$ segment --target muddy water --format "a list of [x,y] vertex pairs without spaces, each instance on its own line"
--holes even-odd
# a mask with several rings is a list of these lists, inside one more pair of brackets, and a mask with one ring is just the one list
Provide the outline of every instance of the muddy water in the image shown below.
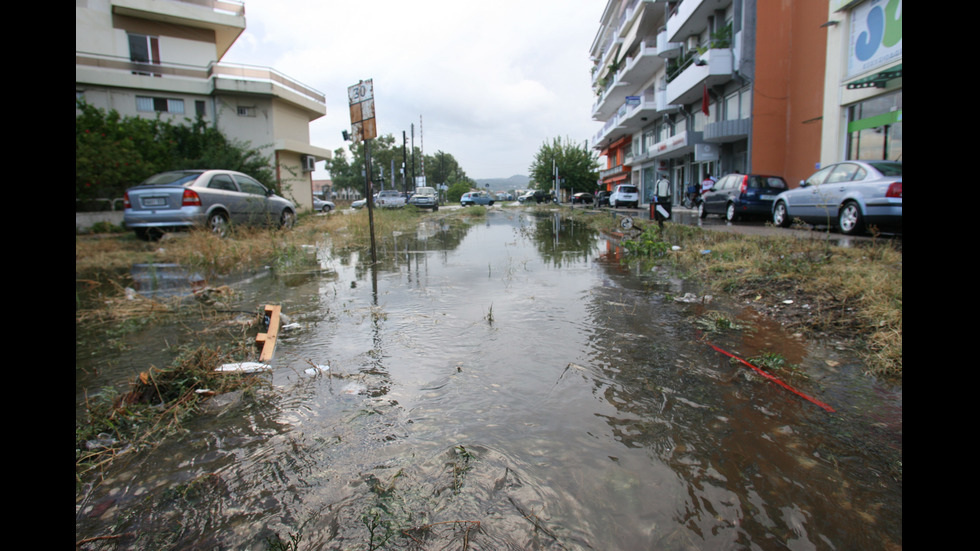
[[[269,388],[252,397],[222,397],[182,435],[118,466],[76,506],[76,539],[111,536],[85,548],[138,549],[270,549],[271,542],[298,543],[298,549],[891,549],[902,547],[901,390],[865,377],[853,356],[833,343],[808,342],[721,300],[696,305],[672,300],[699,287],[661,271],[641,272],[622,266],[615,242],[559,218],[497,211],[471,225],[424,224],[416,235],[381,236],[378,270],[368,269],[365,255],[331,252],[327,242],[318,250],[324,272],[256,278],[239,286],[242,308],[265,302],[281,303],[295,328],[285,332],[276,350]],[[778,352],[797,368],[779,374],[785,382],[835,408],[833,414],[736,364],[708,344],[745,358]],[[711,330],[716,311],[731,315],[735,328]],[[146,366],[117,367],[137,359],[115,355],[113,363],[122,373]]]

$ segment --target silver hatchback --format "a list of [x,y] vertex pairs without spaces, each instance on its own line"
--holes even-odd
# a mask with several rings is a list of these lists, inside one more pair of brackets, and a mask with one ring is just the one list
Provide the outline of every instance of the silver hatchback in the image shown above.
[[229,224],[262,225],[290,228],[295,223],[296,209],[292,202],[275,194],[252,177],[239,172],[226,170],[180,170],[157,174],[127,191],[124,197],[124,221],[127,228],[133,229],[139,238],[147,240],[157,238],[165,232],[196,227],[205,227],[222,236],[226,234]]

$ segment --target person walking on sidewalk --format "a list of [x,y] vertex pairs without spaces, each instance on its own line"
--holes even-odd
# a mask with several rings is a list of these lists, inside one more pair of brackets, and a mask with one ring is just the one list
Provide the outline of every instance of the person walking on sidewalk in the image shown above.
[[664,221],[670,219],[671,209],[671,185],[665,174],[661,174],[655,185],[654,192],[654,216],[662,232]]

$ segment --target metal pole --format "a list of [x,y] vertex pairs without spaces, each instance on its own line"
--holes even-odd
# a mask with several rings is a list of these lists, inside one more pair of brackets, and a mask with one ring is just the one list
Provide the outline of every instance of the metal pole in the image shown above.
[[367,202],[369,217],[369,222],[371,241],[371,250],[372,264],[377,264],[375,233],[373,218],[373,213],[374,205],[372,183],[370,151],[370,139],[364,140],[365,154],[365,169],[366,179],[365,186],[367,194]]

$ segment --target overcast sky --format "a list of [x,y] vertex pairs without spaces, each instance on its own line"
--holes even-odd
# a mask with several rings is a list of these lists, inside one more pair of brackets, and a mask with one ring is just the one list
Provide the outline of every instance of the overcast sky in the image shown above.
[[[503,178],[526,173],[542,143],[559,136],[582,144],[598,131],[601,125],[590,118],[595,97],[591,90],[589,51],[606,2],[602,0],[413,0],[246,0],[246,29],[222,61],[270,67],[319,91],[326,96],[327,115],[310,124],[311,144],[332,151],[345,145],[340,131],[350,129],[347,87],[373,78],[378,134],[408,135],[411,147],[411,124],[415,124],[415,145],[423,148],[426,156],[441,151],[452,154],[471,178]],[[328,178],[320,162],[314,178]]]

